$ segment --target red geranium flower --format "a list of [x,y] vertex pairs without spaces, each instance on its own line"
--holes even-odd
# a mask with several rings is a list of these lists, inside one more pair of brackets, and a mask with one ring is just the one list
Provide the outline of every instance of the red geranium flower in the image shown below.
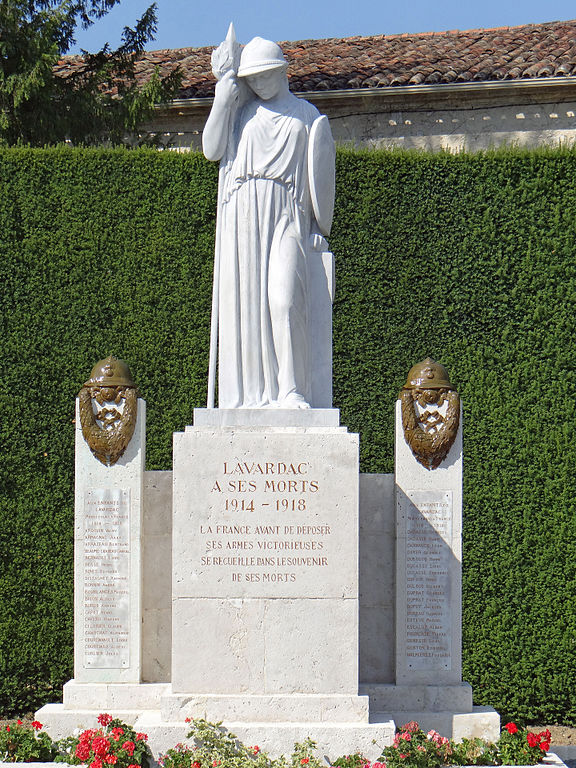
[[532,747],[538,746],[538,745],[540,741],[539,737],[535,734],[531,732],[528,732],[527,737],[527,741],[529,746]]
[[256,744],[253,748],[253,752],[255,755],[259,753],[260,749],[261,748],[257,745]]
[[132,764],[128,765],[128,768],[139,768],[141,767],[137,764]]
[[43,724],[36,720],[34,720],[33,722],[32,720],[31,726],[33,729],[38,731],[42,729],[43,728]]
[[6,731],[9,732],[10,732],[10,726],[6,726]]
[[89,768],[102,768],[102,761],[99,759],[93,760],[90,764]]
[[93,741],[91,747],[95,755],[102,758],[108,754],[111,745],[109,740],[103,737],[96,737]]
[[544,752],[548,752],[550,746],[550,742],[546,741],[542,741],[539,746],[543,753]]
[[201,766],[200,762],[196,761],[192,763],[192,768],[201,768]]
[[112,754],[108,754],[105,759],[106,764],[114,765],[117,761],[117,757],[116,756]]
[[309,762],[309,758],[304,758],[302,759],[301,760],[301,764],[304,765],[308,763]]
[[132,756],[135,748],[135,743],[131,741],[127,741],[122,744],[122,749],[123,749],[131,756]]
[[109,714],[107,714],[102,713],[98,716],[97,720],[99,724],[105,727],[109,725],[112,721],[113,717]]
[[148,737],[147,734],[143,733],[137,733],[136,738],[137,741],[141,741],[142,740],[147,741]]
[[19,718],[17,721],[17,725],[21,725],[23,724],[21,720]]
[[80,742],[76,747],[75,752],[76,757],[83,762],[87,761],[90,755],[90,748],[88,744],[84,742]]
[[511,734],[514,734],[518,732],[518,728],[516,724],[512,722],[511,722],[507,724],[503,727]]

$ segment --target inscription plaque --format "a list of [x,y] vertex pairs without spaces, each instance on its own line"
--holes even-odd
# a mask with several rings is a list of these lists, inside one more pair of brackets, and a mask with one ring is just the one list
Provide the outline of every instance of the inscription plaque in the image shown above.
[[130,490],[117,489],[90,489],[85,491],[84,500],[83,579],[84,609],[84,667],[92,669],[117,669],[130,667]]
[[408,669],[417,671],[440,670],[450,670],[452,665],[451,628],[452,624],[451,563],[452,516],[453,510],[452,491],[414,491],[407,491],[405,503],[406,545],[405,561],[406,573],[406,661]]
[[[324,434],[310,434],[295,443],[292,435],[277,434],[272,449],[264,434],[234,435],[234,450],[227,436],[214,435],[211,439],[211,452],[184,459],[188,466],[195,466],[194,478],[188,488],[176,478],[175,497],[181,511],[175,516],[174,531],[175,575],[173,586],[175,596],[232,598],[239,597],[348,597],[354,593],[356,578],[343,573],[344,563],[356,563],[357,491],[340,465],[341,457],[332,456],[326,451]],[[345,443],[344,452],[354,456],[358,447],[346,436],[342,436]],[[194,449],[202,433],[193,433],[186,437],[186,445]]]

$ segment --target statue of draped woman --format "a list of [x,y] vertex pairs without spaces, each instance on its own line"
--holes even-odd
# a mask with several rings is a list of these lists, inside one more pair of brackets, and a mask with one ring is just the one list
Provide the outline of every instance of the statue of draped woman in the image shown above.
[[310,304],[308,262],[311,252],[326,250],[324,236],[330,231],[334,193],[334,161],[333,142],[327,120],[314,106],[290,93],[286,73],[287,63],[278,44],[256,37],[241,50],[230,31],[227,39],[213,55],[213,67],[218,78],[212,109],[204,130],[203,148],[206,158],[220,161],[213,306],[213,326],[208,406],[213,407],[215,344],[218,349],[218,403],[220,408],[309,408],[311,404],[311,370],[315,351],[310,348],[309,314]]

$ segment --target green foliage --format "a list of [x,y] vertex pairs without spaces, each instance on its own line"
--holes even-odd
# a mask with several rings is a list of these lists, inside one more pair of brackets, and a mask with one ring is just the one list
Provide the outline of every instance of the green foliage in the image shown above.
[[331,761],[332,768],[363,768],[363,766],[369,766],[369,763],[363,755],[359,753],[354,753],[354,754],[343,756]]
[[172,432],[192,422],[193,407],[205,403],[215,218],[217,169],[196,155],[183,156],[149,150],[82,150],[63,147],[46,150],[12,149],[0,152],[0,251],[2,376],[0,380],[0,403],[6,415],[0,421],[0,501],[0,712],[29,712],[45,701],[59,700],[62,684],[72,676],[74,398],[96,361],[110,354],[126,359],[149,407],[147,452],[149,469],[170,468]]
[[133,28],[125,27],[121,45],[113,52],[108,45],[95,54],[88,54],[62,77],[53,68],[74,42],[74,31],[80,23],[85,28],[107,13],[120,0],[2,0],[0,6],[0,144],[26,143],[37,146],[69,140],[75,144],[123,143],[152,112],[154,104],[171,99],[180,85],[180,72],[176,70],[163,77],[156,71],[145,85],[137,86],[135,79],[135,65],[145,46],[153,38],[156,31],[156,4],[150,6]]
[[[576,724],[576,706],[571,693],[576,683],[576,541],[573,346],[576,312],[576,151],[563,149],[535,151],[511,150],[472,155],[339,151],[336,212],[331,245],[338,262],[334,314],[334,398],[344,424],[361,435],[361,467],[363,472],[392,472],[394,401],[411,365],[429,355],[445,364],[463,399],[465,455],[464,564],[464,678],[474,686],[476,703],[495,706],[505,717]],[[3,284],[0,449],[2,454],[0,552],[0,710],[25,711],[59,696],[61,684],[72,676],[73,400],[95,362],[109,354],[126,359],[148,405],[148,469],[170,469],[172,433],[191,423],[193,408],[205,404],[217,170],[197,155],[118,150],[16,149],[0,151],[0,278]]]
[[495,706],[504,716],[552,722],[576,723],[574,699],[576,638],[576,483],[573,468],[576,461],[573,342],[576,323],[576,220],[575,153],[572,149],[531,151],[505,150],[473,155],[425,154],[397,152],[343,152],[339,154],[337,207],[331,244],[337,259],[334,342],[335,401],[341,407],[342,422],[361,435],[361,466],[367,472],[393,471],[393,402],[411,365],[429,355],[444,363],[462,396],[464,407],[464,495],[463,588],[464,678],[473,685],[476,703]]
[[550,748],[551,733],[548,729],[537,734],[510,722],[503,727],[498,744],[501,765],[532,765],[541,762]]
[[237,740],[236,736],[224,728],[220,722],[212,723],[202,719],[188,719],[191,724],[191,729],[186,738],[193,740],[191,745],[179,744],[159,757],[159,764],[164,768],[322,768],[323,762],[313,755],[316,744],[308,738],[302,743],[295,744],[291,755],[272,759],[256,745],[248,746]]
[[452,754],[450,760],[454,765],[473,766],[496,765],[502,762],[498,754],[498,746],[476,737],[471,739],[465,738],[460,742],[452,742]]
[[42,725],[35,720],[30,727],[25,725],[19,720],[16,724],[4,726],[0,729],[0,761],[8,763],[15,762],[51,762],[57,754],[57,746],[46,733],[40,732]]

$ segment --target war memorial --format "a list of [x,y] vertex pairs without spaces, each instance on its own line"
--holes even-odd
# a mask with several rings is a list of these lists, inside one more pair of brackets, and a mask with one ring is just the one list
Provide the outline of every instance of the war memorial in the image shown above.
[[221,721],[243,740],[278,754],[309,735],[323,754],[359,751],[373,760],[392,740],[396,726],[411,719],[455,738],[477,736],[497,740],[500,716],[490,707],[473,707],[471,687],[462,680],[461,634],[462,424],[460,399],[445,367],[429,358],[413,365],[396,404],[395,474],[359,474],[358,434],[349,433],[332,404],[331,303],[334,290],[334,263],[328,245],[334,202],[334,147],[328,122],[311,104],[289,93],[284,56],[277,44],[257,37],[241,49],[231,32],[212,57],[217,90],[204,135],[205,157],[220,162],[208,406],[194,411],[194,423],[174,435],[172,471],[145,472],[146,410],[126,363],[111,357],[97,363],[78,397],[76,425],[74,679],[65,684],[63,704],[47,704],[36,714],[54,738],[94,723],[99,712],[109,712],[146,732],[155,755],[185,737],[187,717]]

